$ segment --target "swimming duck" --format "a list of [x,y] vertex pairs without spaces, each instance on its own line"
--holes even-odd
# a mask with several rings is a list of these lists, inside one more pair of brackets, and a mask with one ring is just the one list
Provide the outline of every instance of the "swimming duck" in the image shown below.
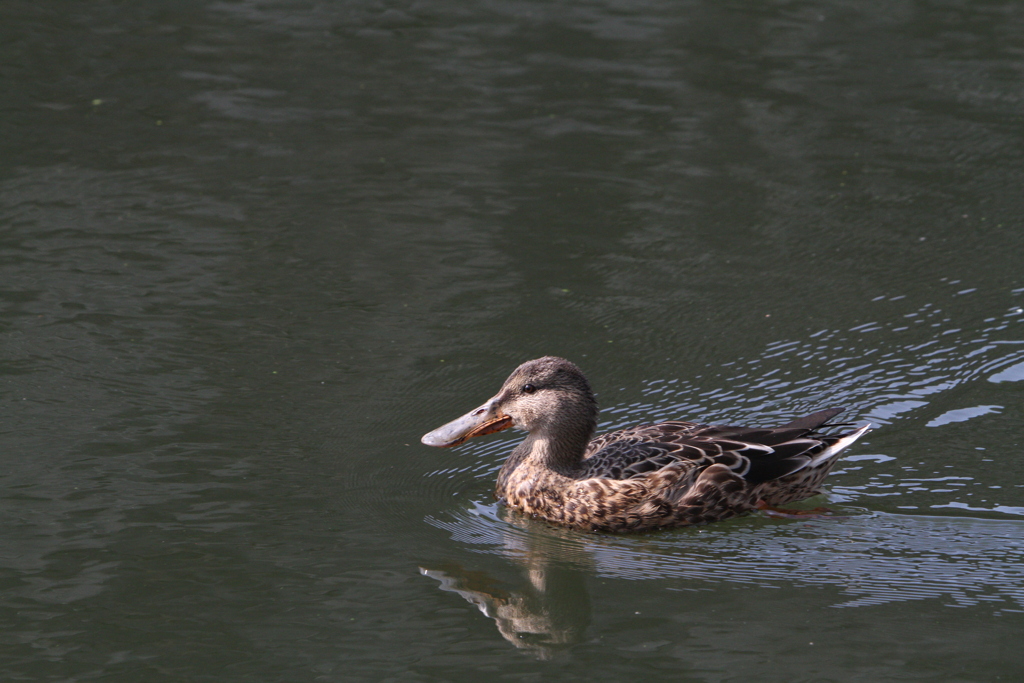
[[576,365],[562,358],[548,356],[524,363],[513,372],[496,395],[481,406],[421,437],[424,445],[451,448],[471,438],[515,427],[528,432],[527,438],[512,451],[498,474],[495,496],[508,507],[559,525],[583,530],[625,532],[705,523],[729,518],[762,507],[782,505],[814,496],[841,452],[867,431],[871,425],[844,434],[824,434],[817,431],[844,409],[829,408],[774,428],[753,428],[670,421],[624,429],[592,438],[597,424],[598,405],[587,379]]

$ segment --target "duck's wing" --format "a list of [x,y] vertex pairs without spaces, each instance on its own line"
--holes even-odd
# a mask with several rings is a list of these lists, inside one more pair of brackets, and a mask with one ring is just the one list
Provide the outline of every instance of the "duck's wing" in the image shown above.
[[674,421],[636,427],[604,435],[591,442],[584,460],[585,476],[612,479],[628,479],[645,476],[671,465],[684,465],[686,469],[701,469],[720,463],[750,483],[760,483],[786,476],[815,463],[817,459],[838,451],[829,448],[846,435],[828,436],[817,433],[817,429],[838,413],[841,409],[828,409],[776,428],[754,428],[708,425]]

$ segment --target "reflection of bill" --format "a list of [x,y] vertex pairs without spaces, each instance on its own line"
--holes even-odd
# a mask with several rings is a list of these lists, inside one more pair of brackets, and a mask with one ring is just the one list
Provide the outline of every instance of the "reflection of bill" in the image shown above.
[[517,648],[529,651],[543,659],[551,657],[558,649],[577,643],[582,639],[588,625],[590,616],[590,603],[582,573],[565,567],[530,566],[525,573],[526,579],[518,589],[503,590],[497,581],[484,572],[468,571],[457,565],[445,565],[433,568],[420,567],[420,573],[438,581],[442,590],[456,593],[475,606],[488,617],[494,620],[500,634]]

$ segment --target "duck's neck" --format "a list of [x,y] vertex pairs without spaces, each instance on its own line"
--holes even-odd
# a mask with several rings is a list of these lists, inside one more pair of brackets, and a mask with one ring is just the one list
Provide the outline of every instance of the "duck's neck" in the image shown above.
[[554,406],[549,406],[547,410],[533,413],[522,418],[528,426],[528,437],[515,448],[506,461],[498,474],[497,491],[499,497],[505,497],[508,488],[518,477],[513,474],[522,468],[528,480],[534,480],[537,473],[546,472],[573,478],[579,475],[584,454],[597,425],[598,405],[587,387],[584,391],[562,396]]
[[554,424],[550,423],[533,428],[527,437],[511,454],[506,464],[510,470],[522,465],[541,467],[572,478],[580,468],[584,453],[596,427],[596,417],[581,422]]

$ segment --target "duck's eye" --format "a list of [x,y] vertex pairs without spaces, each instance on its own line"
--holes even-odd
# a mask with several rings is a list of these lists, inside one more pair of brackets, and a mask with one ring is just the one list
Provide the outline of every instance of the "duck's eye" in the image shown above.
[[536,391],[536,387],[531,384],[526,384],[522,387],[522,391],[527,394],[532,394]]

